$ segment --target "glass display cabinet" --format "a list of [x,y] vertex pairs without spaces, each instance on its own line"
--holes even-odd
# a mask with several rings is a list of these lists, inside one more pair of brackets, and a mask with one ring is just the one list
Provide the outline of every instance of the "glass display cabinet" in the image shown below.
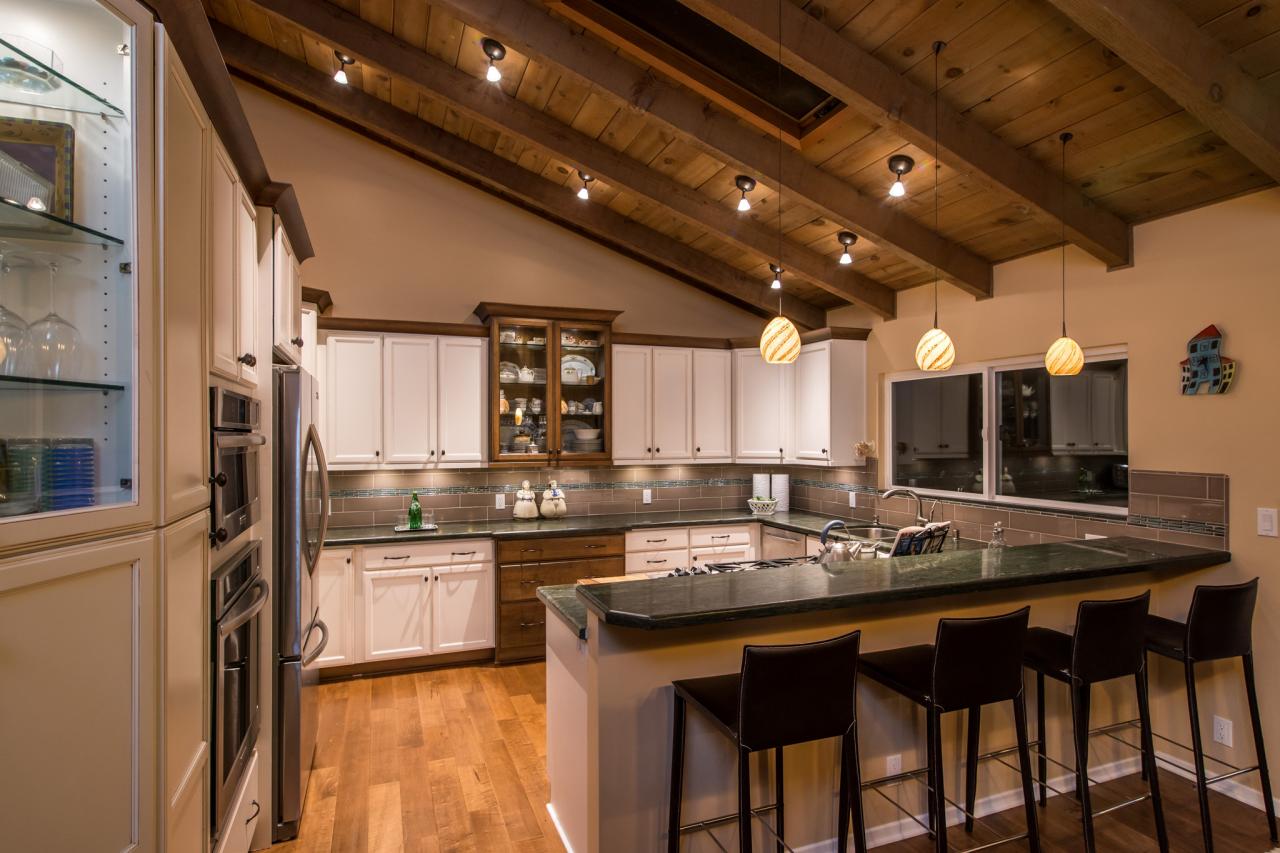
[[490,326],[490,462],[537,465],[602,463],[610,461],[610,326],[618,312],[558,309],[481,303],[475,313]]
[[[149,79],[150,34],[94,0],[68,0],[34,4],[0,1],[0,524],[43,514],[80,512],[131,504],[137,501],[139,315],[137,274],[139,149],[136,138],[138,93]],[[134,38],[145,38],[140,51]]]

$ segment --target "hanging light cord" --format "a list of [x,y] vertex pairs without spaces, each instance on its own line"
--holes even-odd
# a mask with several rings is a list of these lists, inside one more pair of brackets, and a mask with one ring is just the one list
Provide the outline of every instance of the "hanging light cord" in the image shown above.
[[[939,57],[944,44],[941,40],[934,43],[935,73],[934,108],[934,122],[935,152],[934,173],[935,239],[939,231],[939,113]],[[934,289],[934,311],[933,328],[939,328],[938,316],[939,312],[939,271],[935,262],[934,267],[935,276]]]
[[1061,137],[1062,143],[1061,168],[1061,194],[1060,217],[1062,243],[1061,248],[1061,284],[1062,292],[1061,296],[1062,310],[1062,338],[1067,336],[1065,319],[1066,311],[1066,289],[1065,285],[1066,275],[1066,230],[1065,211],[1067,200],[1066,149],[1067,143],[1073,136],[1069,133],[1063,133]]
[[[778,146],[778,166],[777,175],[778,187],[777,200],[778,242],[777,265],[779,269],[777,276],[781,285],[783,245],[782,203],[783,183],[782,175],[783,167],[783,141],[782,130],[779,125],[777,134]],[[782,91],[782,40],[783,4],[784,0],[778,0],[778,35],[776,81],[777,85],[776,96],[780,98]],[[778,297],[779,305],[779,316],[783,316],[781,286]]]

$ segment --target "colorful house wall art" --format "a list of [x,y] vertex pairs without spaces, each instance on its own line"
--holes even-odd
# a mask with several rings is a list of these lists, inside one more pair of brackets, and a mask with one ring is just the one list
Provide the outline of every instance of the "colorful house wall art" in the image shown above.
[[1183,395],[1194,395],[1207,388],[1207,394],[1222,394],[1228,392],[1236,373],[1236,361],[1221,355],[1222,335],[1216,325],[1209,325],[1189,341],[1187,347],[1189,357],[1181,362],[1181,386]]

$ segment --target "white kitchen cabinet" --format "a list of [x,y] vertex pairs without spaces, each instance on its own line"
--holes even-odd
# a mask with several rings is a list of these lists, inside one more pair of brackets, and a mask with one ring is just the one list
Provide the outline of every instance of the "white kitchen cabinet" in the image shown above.
[[969,453],[969,376],[958,375],[920,381],[913,395],[911,421],[911,435],[914,458],[925,459],[966,458]]
[[686,568],[689,564],[689,553],[687,548],[672,549],[656,551],[643,551],[627,552],[625,559],[625,574],[644,573],[673,570],[677,568]]
[[259,753],[255,748],[245,769],[244,777],[236,791],[230,818],[214,849],[214,853],[248,853],[252,846],[254,836],[262,811],[262,802],[265,796],[260,779]]
[[375,465],[381,461],[382,423],[382,339],[375,335],[330,335],[326,342],[327,368],[327,428],[329,443],[326,452],[327,461],[333,465]]
[[364,571],[363,579],[364,662],[425,655],[431,651],[431,619],[432,569],[423,567],[394,570]]
[[385,465],[436,462],[437,444],[436,428],[437,414],[436,395],[430,392],[437,369],[437,339],[432,336],[385,336],[382,341],[382,364],[383,454],[381,460]]
[[693,459],[693,350],[685,348],[653,347],[651,356],[652,368],[650,386],[653,452],[653,459],[661,461],[688,461]]
[[692,353],[693,391],[693,426],[694,460],[698,462],[727,463],[732,461],[732,416],[732,372],[733,354],[728,350],[694,349]]
[[214,136],[209,168],[209,195],[207,209],[207,238],[209,287],[211,300],[210,313],[211,372],[232,380],[239,379],[238,342],[240,330],[237,316],[240,302],[236,284],[237,270],[235,254],[237,232],[238,176],[234,166],[220,141]]
[[486,415],[487,343],[484,338],[471,338],[442,336],[438,338],[437,404],[438,422],[436,428],[438,449],[437,460],[439,464],[480,463],[484,461],[487,431]]
[[489,648],[494,646],[495,601],[494,596],[494,567],[492,563],[474,563],[433,570],[431,614],[431,653],[438,654]]
[[291,364],[300,364],[302,346],[314,346],[316,341],[305,341],[301,334],[301,275],[299,263],[282,225],[277,225],[274,238],[273,259],[274,348]]
[[612,348],[613,387],[612,404],[613,458],[615,462],[646,462],[652,459],[652,400],[650,392],[652,373],[652,347],[616,345]]
[[[304,341],[308,340],[319,341],[318,332],[318,313],[316,308],[307,303],[301,310],[301,316],[302,334]],[[300,365],[304,370],[314,377],[318,376],[321,346],[307,346],[302,349]]]
[[761,533],[761,557],[765,560],[805,556],[806,551],[806,538],[804,534],[764,526]]
[[355,643],[355,570],[353,565],[354,553],[351,549],[324,549],[321,554],[316,571],[316,595],[319,617],[328,629],[328,643],[325,651],[316,662],[322,667],[352,664],[357,662]]
[[1072,376],[1049,378],[1052,452],[1056,455],[1082,455],[1120,453],[1124,452],[1121,396],[1119,385],[1121,381],[1114,373],[1088,371]]
[[237,188],[237,200],[235,221],[236,243],[237,343],[236,349],[240,381],[255,388],[259,381],[259,368],[268,369],[270,360],[269,356],[264,363],[260,361],[257,335],[259,312],[259,264],[257,230],[257,208],[241,182]]
[[1090,418],[1092,451],[1096,453],[1113,453],[1120,449],[1120,430],[1118,421],[1117,386],[1119,381],[1114,374],[1106,373],[1091,374],[1090,391]]
[[734,461],[751,461],[762,460],[781,463],[786,457],[791,419],[788,403],[792,396],[793,365],[772,365],[765,362],[757,348],[734,350]]
[[836,465],[865,464],[865,459],[855,454],[853,445],[868,438],[865,413],[866,385],[865,341],[833,339],[803,346],[794,367],[793,399],[787,409],[791,413],[793,444],[788,459],[801,464]]
[[802,347],[795,364],[795,405],[792,410],[794,419],[794,460],[805,461],[828,462],[830,458],[832,385],[830,341]]
[[733,544],[735,545],[711,546],[696,548],[691,548],[689,552],[691,567],[714,563],[756,559],[756,552],[753,546],[749,544]]

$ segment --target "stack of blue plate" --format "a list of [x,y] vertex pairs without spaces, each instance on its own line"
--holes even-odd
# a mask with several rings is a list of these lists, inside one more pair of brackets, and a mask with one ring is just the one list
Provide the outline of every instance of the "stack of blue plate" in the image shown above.
[[43,492],[42,508],[48,511],[64,510],[90,506],[96,504],[96,451],[92,439],[53,439],[45,456],[42,480]]

